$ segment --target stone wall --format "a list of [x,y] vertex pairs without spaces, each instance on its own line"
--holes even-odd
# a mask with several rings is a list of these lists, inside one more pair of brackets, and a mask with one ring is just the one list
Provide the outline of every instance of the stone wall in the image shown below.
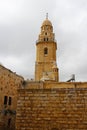
[[0,66],[0,130],[14,130],[15,126],[16,109],[17,107],[17,91],[18,87],[20,87],[22,83],[23,79],[24,81],[23,77],[20,76],[8,69],[1,65]]
[[59,83],[43,82],[39,83],[35,82],[26,82],[26,83],[23,88],[19,89],[18,92],[17,114],[16,121],[16,130],[87,130],[87,83],[79,83],[81,82],[75,83]]

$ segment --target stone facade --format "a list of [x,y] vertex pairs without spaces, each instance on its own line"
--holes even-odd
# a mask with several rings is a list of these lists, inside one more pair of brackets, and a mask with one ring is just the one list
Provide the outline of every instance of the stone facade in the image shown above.
[[87,82],[85,83],[71,83],[65,82],[67,83],[63,83],[53,82],[55,83],[49,82],[39,82],[41,83],[35,82],[26,82],[26,83],[23,87],[18,90],[19,95],[18,96],[17,112],[16,123],[16,130],[87,130]]
[[23,79],[24,81],[23,77],[20,76],[8,69],[1,65],[0,66],[0,130],[10,130],[10,129],[14,130],[15,126],[16,109],[17,107],[17,90],[19,86],[20,88],[20,84],[21,86]]

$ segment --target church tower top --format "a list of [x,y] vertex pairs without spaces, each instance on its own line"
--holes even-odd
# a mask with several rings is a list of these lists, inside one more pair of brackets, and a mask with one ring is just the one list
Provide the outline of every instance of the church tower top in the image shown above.
[[52,28],[52,23],[51,22],[48,18],[48,13],[46,13],[46,19],[43,21],[42,26],[42,27],[45,26],[51,26]]
[[48,12],[46,15],[46,18],[43,22],[41,26],[41,31],[38,37],[37,43],[38,45],[38,42],[52,42],[50,41],[55,42],[55,34],[53,32],[53,27],[51,22],[48,18]]

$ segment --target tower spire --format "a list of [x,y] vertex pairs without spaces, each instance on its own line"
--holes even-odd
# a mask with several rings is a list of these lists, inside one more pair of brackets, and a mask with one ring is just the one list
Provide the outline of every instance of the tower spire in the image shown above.
[[46,13],[46,19],[48,19],[48,13]]

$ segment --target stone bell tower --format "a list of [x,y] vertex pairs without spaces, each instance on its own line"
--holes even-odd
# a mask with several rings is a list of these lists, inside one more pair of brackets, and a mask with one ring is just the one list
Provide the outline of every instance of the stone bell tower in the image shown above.
[[41,31],[38,37],[38,39],[36,43],[36,56],[35,71],[35,81],[45,80],[58,81],[59,81],[59,77],[58,70],[56,62],[56,56],[57,44],[55,38],[55,34],[53,32],[53,27],[51,22],[49,21],[48,16],[49,15],[46,15],[46,19],[43,22],[41,27]]

